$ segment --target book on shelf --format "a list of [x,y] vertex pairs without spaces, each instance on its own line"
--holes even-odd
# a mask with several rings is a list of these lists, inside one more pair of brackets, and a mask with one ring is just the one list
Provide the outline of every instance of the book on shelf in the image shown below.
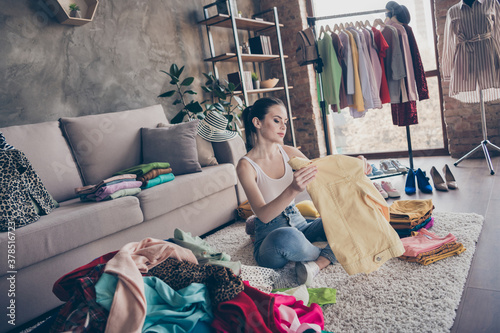
[[[240,72],[231,73],[227,75],[228,77],[228,82],[235,84],[236,90],[242,90],[242,84],[241,86],[242,80],[244,83],[247,91],[248,90],[252,90],[253,88],[253,83],[250,71],[243,71],[243,75],[241,76],[240,77]],[[243,77],[243,80],[240,78]]]
[[250,49],[252,54],[256,54],[271,55],[272,53],[271,44],[271,40],[269,36],[261,35],[249,39],[249,43]]

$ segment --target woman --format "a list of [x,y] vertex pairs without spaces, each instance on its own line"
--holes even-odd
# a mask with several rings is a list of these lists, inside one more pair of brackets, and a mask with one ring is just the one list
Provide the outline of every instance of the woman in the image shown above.
[[[295,206],[294,198],[305,189],[315,177],[317,172],[316,166],[310,166],[294,172],[287,162],[292,157],[306,157],[297,148],[283,145],[288,120],[285,106],[281,100],[274,98],[262,98],[243,111],[243,116],[248,152],[237,164],[237,173],[252,209],[256,216],[255,227],[254,257],[259,265],[271,268],[281,268],[290,261],[296,262],[295,268],[298,283],[310,285],[319,271],[334,261],[335,257],[329,245],[323,249],[313,246],[312,241],[327,241],[321,218],[308,223]],[[369,167],[366,162],[365,173]]]

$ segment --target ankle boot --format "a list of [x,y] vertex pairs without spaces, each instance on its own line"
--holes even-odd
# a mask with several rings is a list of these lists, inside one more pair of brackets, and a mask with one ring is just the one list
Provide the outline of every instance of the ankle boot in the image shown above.
[[450,189],[457,189],[458,187],[456,181],[447,164],[445,164],[445,166],[443,168],[443,173],[444,173],[447,186]]
[[409,195],[414,194],[416,193],[415,174],[413,170],[414,169],[408,169],[405,186],[405,193]]
[[416,177],[418,188],[424,193],[432,193],[432,187],[429,182],[429,178],[425,175],[427,174],[419,168],[416,173]]
[[448,191],[448,188],[446,183],[442,177],[434,166],[433,165],[430,171],[430,174],[432,178],[434,184],[434,188],[437,190],[442,191]]

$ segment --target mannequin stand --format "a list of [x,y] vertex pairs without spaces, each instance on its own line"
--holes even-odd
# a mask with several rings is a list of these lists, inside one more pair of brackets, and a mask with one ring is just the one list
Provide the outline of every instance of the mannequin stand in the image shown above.
[[476,147],[454,163],[455,167],[463,160],[468,158],[481,148],[482,148],[484,154],[489,168],[490,170],[490,174],[493,175],[495,174],[492,164],[488,149],[487,147],[488,145],[497,150],[500,151],[500,147],[493,144],[488,140],[487,135],[486,119],[485,114],[485,109],[482,90],[480,90],[480,99],[481,119],[482,127],[483,141]]

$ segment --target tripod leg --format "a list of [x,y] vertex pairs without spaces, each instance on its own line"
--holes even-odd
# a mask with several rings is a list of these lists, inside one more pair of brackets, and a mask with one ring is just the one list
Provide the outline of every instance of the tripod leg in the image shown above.
[[455,167],[456,166],[462,161],[465,159],[466,159],[476,152],[477,150],[481,149],[482,145],[483,144],[480,144],[461,158],[454,163]]
[[500,147],[499,147],[494,144],[492,144],[488,139],[486,143],[495,149],[499,151],[500,151]]
[[490,174],[493,175],[494,175],[495,172],[493,168],[490,156],[487,148],[486,141],[483,141],[481,144],[488,166],[490,170]]

